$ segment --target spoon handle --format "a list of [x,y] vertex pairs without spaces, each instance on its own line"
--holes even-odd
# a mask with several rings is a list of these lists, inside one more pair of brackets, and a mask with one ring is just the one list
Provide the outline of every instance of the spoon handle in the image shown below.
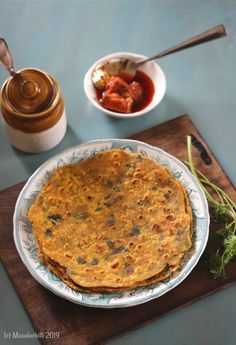
[[9,72],[12,76],[16,74],[15,69],[14,71],[12,56],[11,58],[10,52],[8,46],[6,42],[3,38],[0,38],[0,62]]
[[151,57],[146,59],[139,62],[138,63],[139,66],[146,62],[174,53],[203,43],[216,39],[223,37],[227,35],[227,32],[223,24],[217,26],[187,40],[170,48],[152,56]]

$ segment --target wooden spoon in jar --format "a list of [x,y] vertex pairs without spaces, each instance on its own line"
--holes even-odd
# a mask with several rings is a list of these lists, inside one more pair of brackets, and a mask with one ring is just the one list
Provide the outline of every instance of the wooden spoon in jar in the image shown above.
[[13,66],[13,62],[8,46],[6,42],[3,38],[0,38],[0,63],[7,69],[11,76],[13,76],[16,74],[15,70]]

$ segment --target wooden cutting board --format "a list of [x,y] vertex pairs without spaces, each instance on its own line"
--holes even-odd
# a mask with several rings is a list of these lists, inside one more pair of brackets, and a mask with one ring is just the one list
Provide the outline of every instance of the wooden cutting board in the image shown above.
[[[228,286],[236,280],[236,263],[231,264],[227,270],[228,278],[215,280],[209,277],[208,270],[204,262],[204,255],[196,267],[183,283],[163,296],[144,304],[138,306],[111,310],[92,308],[76,305],[60,298],[48,291],[33,279],[21,261],[14,245],[12,231],[12,219],[15,203],[19,193],[25,183],[21,183],[0,192],[0,233],[1,239],[0,252],[2,261],[7,272],[37,333],[59,331],[60,335],[59,339],[41,339],[42,344],[58,344],[77,345],[100,344],[110,339],[139,327],[170,312],[180,308]],[[186,135],[193,134],[197,139],[194,151],[194,159],[198,168],[213,181],[222,187],[236,201],[236,191],[200,135],[187,115],[184,115],[133,136],[132,139],[139,140],[161,148],[174,155],[184,162],[187,158],[186,149]],[[212,244],[211,243],[211,236],[207,247]],[[207,151],[202,151],[204,146]],[[211,227],[211,233],[215,228]],[[202,148],[198,141],[203,144]]]

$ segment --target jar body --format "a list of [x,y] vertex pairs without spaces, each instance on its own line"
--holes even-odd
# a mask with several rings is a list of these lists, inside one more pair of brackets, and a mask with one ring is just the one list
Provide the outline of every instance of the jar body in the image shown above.
[[24,69],[18,72],[18,76],[8,78],[1,89],[1,108],[3,121],[7,135],[11,144],[18,149],[30,153],[34,153],[46,151],[56,146],[63,138],[65,134],[67,125],[66,114],[63,99],[58,85],[55,79],[47,73],[37,69]]
[[37,153],[47,151],[51,149],[60,143],[64,136],[66,132],[67,124],[65,108],[64,107],[62,115],[58,121],[51,127],[45,130],[38,132],[32,133],[28,132],[24,132],[9,125],[3,118],[3,122],[5,126],[5,130],[9,139],[10,143],[16,148],[22,151],[30,153]]

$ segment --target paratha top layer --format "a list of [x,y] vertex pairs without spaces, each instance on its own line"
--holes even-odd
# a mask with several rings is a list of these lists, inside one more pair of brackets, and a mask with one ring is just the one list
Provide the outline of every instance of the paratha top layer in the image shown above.
[[77,164],[64,166],[58,169],[39,195],[29,211],[29,219],[31,220],[36,238],[42,253],[65,269],[68,276],[77,284],[83,287],[97,288],[101,287],[122,288],[128,287],[157,275],[168,267],[177,267],[184,254],[191,246],[191,215],[187,208],[186,194],[179,182],[173,178],[169,172],[155,161],[140,154],[131,154],[121,150],[110,150],[97,154],[92,158]]

